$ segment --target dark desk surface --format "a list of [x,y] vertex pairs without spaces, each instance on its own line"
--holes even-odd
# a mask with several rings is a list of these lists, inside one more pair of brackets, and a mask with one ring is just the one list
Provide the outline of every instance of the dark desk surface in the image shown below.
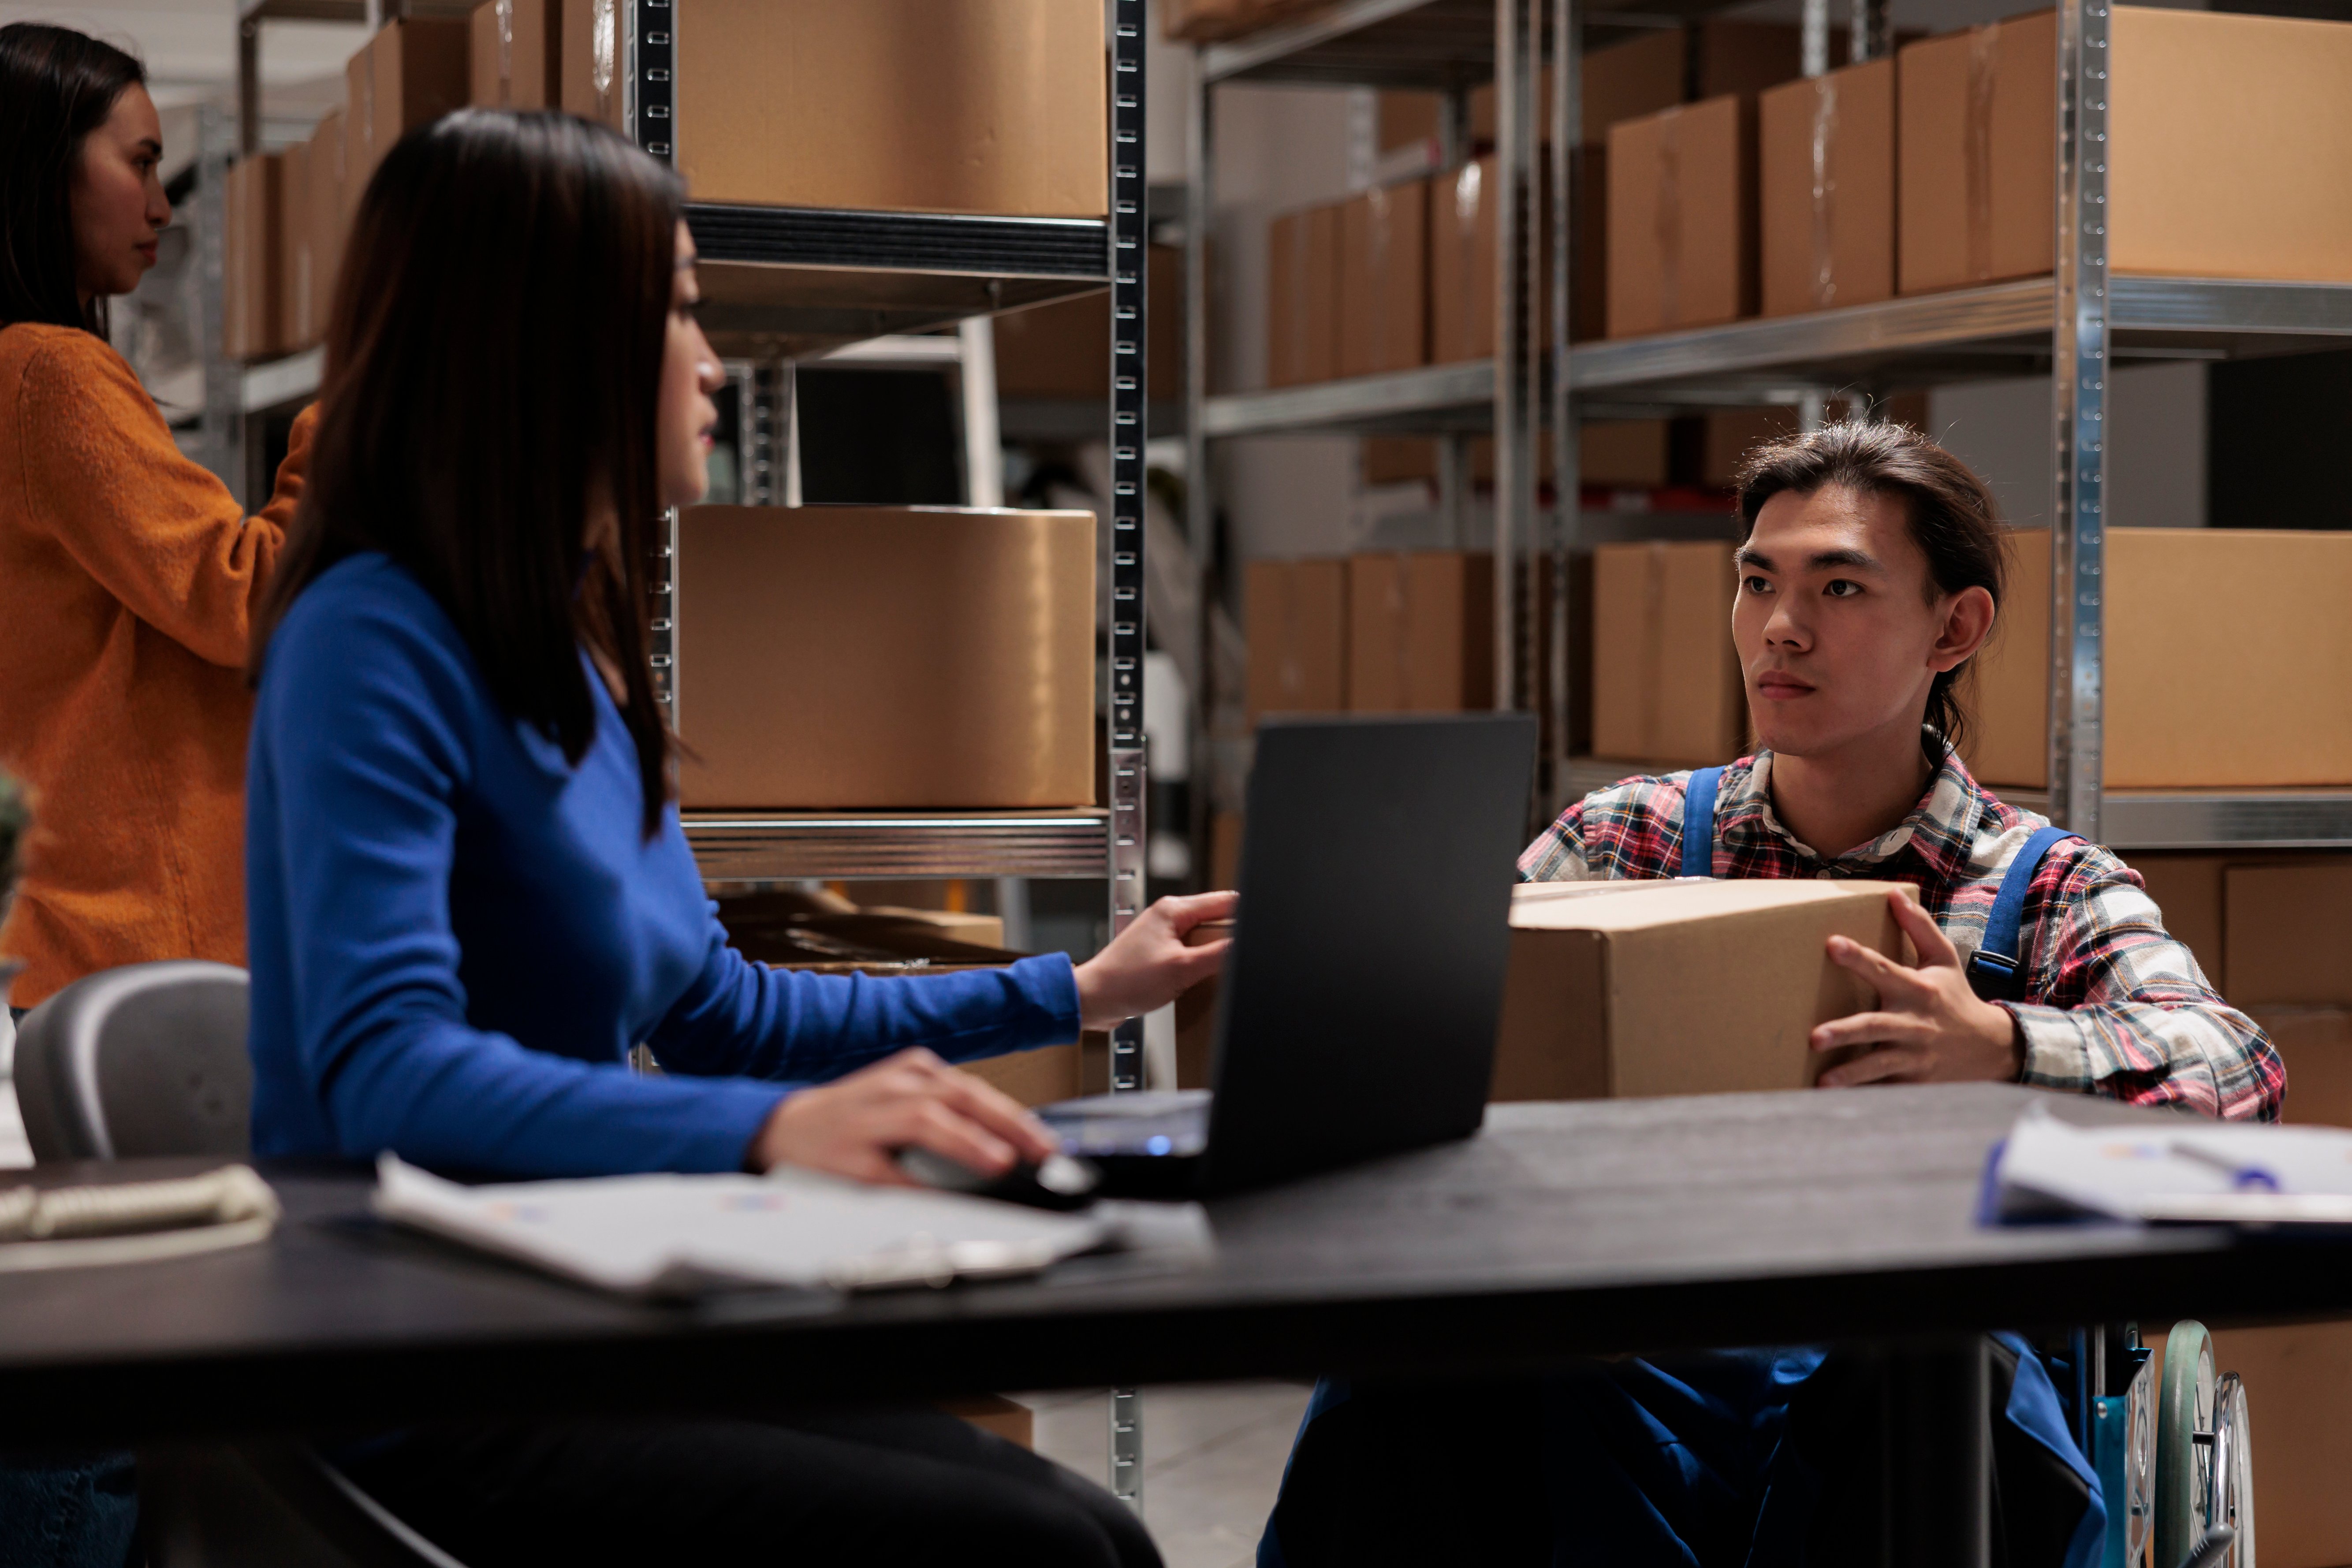
[[[193,1430],[377,1426],[444,1415],[581,1410],[727,1408],[815,1399],[1333,1372],[1466,1372],[1540,1366],[1577,1353],[1923,1334],[2011,1324],[2352,1315],[2352,1244],[2247,1241],[2207,1230],[1980,1229],[1972,1219],[1985,1158],[2030,1091],[1989,1086],[1496,1107],[1478,1139],[1213,1205],[1216,1259],[1190,1272],[1119,1258],[1075,1260],[1045,1279],[852,1298],[764,1292],[682,1309],[619,1302],[373,1224],[364,1176],[273,1173],[288,1220],[267,1246],[160,1264],[0,1278],[0,1436],[125,1438]],[[2075,1119],[2133,1121],[2161,1115],[2074,1100],[2058,1106]]]

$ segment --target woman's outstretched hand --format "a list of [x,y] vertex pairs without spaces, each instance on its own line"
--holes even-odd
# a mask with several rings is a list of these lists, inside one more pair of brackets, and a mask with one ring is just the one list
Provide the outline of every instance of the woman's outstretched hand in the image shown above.
[[1164,898],[1153,903],[1097,955],[1076,967],[1076,973],[1083,1027],[1097,1031],[1167,1005],[1193,984],[1216,973],[1231,943],[1228,939],[1192,948],[1184,944],[1187,934],[1202,922],[1233,919],[1239,900],[1234,891]]
[[1888,896],[1896,921],[1918,954],[1916,968],[1906,965],[1840,935],[1828,939],[1829,957],[1869,983],[1880,998],[1879,1010],[1860,1013],[1817,1026],[1810,1041],[1816,1053],[1862,1047],[1863,1053],[1821,1073],[1822,1087],[1845,1087],[1874,1082],[1937,1082],[2015,1079],[2022,1065],[2022,1039],[2012,1014],[1975,995],[1957,950],[1930,916],[1909,898],[1897,891]]
[[1018,1160],[1041,1162],[1057,1151],[1058,1143],[1035,1118],[994,1087],[942,1061],[930,1051],[916,1047],[827,1084],[799,1089],[779,1103],[755,1136],[745,1160],[749,1169],[763,1172],[783,1163],[863,1181],[891,1184],[915,1184],[898,1169],[895,1157],[900,1149],[917,1145],[988,1176],[1000,1175]]

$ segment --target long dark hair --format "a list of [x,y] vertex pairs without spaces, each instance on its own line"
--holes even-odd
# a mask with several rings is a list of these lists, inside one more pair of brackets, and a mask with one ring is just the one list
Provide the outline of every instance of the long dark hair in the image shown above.
[[[1990,593],[1997,613],[2004,598],[2008,536],[1990,489],[1969,467],[1923,432],[1898,423],[1836,423],[1766,443],[1749,453],[1738,476],[1743,530],[1751,532],[1764,503],[1783,490],[1809,496],[1826,485],[1900,499],[1913,537],[1925,555],[1934,595],[1949,595],[1979,585]],[[1924,721],[1946,743],[1958,747],[1968,733],[1970,717],[1964,697],[1973,679],[1973,658],[1934,678]]]
[[647,563],[657,509],[656,406],[684,190],[676,176],[609,130],[560,113],[465,110],[404,138],[383,160],[362,197],[331,310],[319,425],[302,500],[256,627],[251,669],[257,679],[270,636],[294,599],[326,569],[357,552],[380,551],[415,574],[457,624],[494,697],[512,717],[551,736],[575,765],[593,742],[597,710],[583,645],[623,685],[622,712],[638,753],[646,837],[656,831],[669,790],[669,738],[654,698],[647,661]]
[[106,121],[124,90],[146,81],[142,64],[123,50],[70,29],[31,22],[0,26],[0,326],[34,321],[106,333],[106,301],[100,297],[84,305],[78,297],[70,195],[76,167],[88,134]]

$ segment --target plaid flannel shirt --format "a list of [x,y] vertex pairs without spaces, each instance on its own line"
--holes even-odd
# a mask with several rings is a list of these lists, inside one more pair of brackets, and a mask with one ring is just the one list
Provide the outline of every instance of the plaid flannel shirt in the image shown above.
[[[2069,839],[2052,847],[2032,881],[2023,917],[2027,966],[2026,1002],[2002,1005],[2018,1019],[2025,1045],[2021,1082],[2051,1089],[2101,1094],[2140,1104],[2171,1103],[2224,1118],[2278,1119],[2286,1084],[2283,1061],[2258,1026],[2211,990],[2189,950],[2168,933],[2139,876],[2105,848]],[[1766,751],[1726,769],[1716,810],[1712,870],[1716,877],[1871,879],[1908,881],[1965,960],[1980,947],[1989,913],[2009,863],[2046,819],[2009,806],[1981,787],[1948,750],[1923,799],[1901,825],[1860,848],[1827,860],[1797,841],[1777,820],[1768,792],[1772,754]],[[1575,804],[1522,854],[1519,868],[1526,880],[1653,879],[1679,875],[1686,773],[1624,780]]]

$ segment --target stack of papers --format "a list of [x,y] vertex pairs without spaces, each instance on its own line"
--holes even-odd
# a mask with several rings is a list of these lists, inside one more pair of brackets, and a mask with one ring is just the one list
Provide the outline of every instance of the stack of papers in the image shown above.
[[385,1153],[379,1162],[374,1210],[384,1218],[620,1294],[673,1298],[743,1286],[865,1289],[1032,1273],[1111,1239],[1113,1219],[1094,1214],[1057,1214],[947,1193],[860,1184],[804,1172],[756,1175],[654,1175],[467,1186],[443,1180]]
[[2168,1224],[2230,1224],[2305,1227],[2352,1227],[2352,1131],[2182,1121],[2177,1128],[2075,1126],[2037,1104],[2025,1110],[1996,1153],[1987,1195],[1990,1219],[2011,1223],[2086,1217]]

